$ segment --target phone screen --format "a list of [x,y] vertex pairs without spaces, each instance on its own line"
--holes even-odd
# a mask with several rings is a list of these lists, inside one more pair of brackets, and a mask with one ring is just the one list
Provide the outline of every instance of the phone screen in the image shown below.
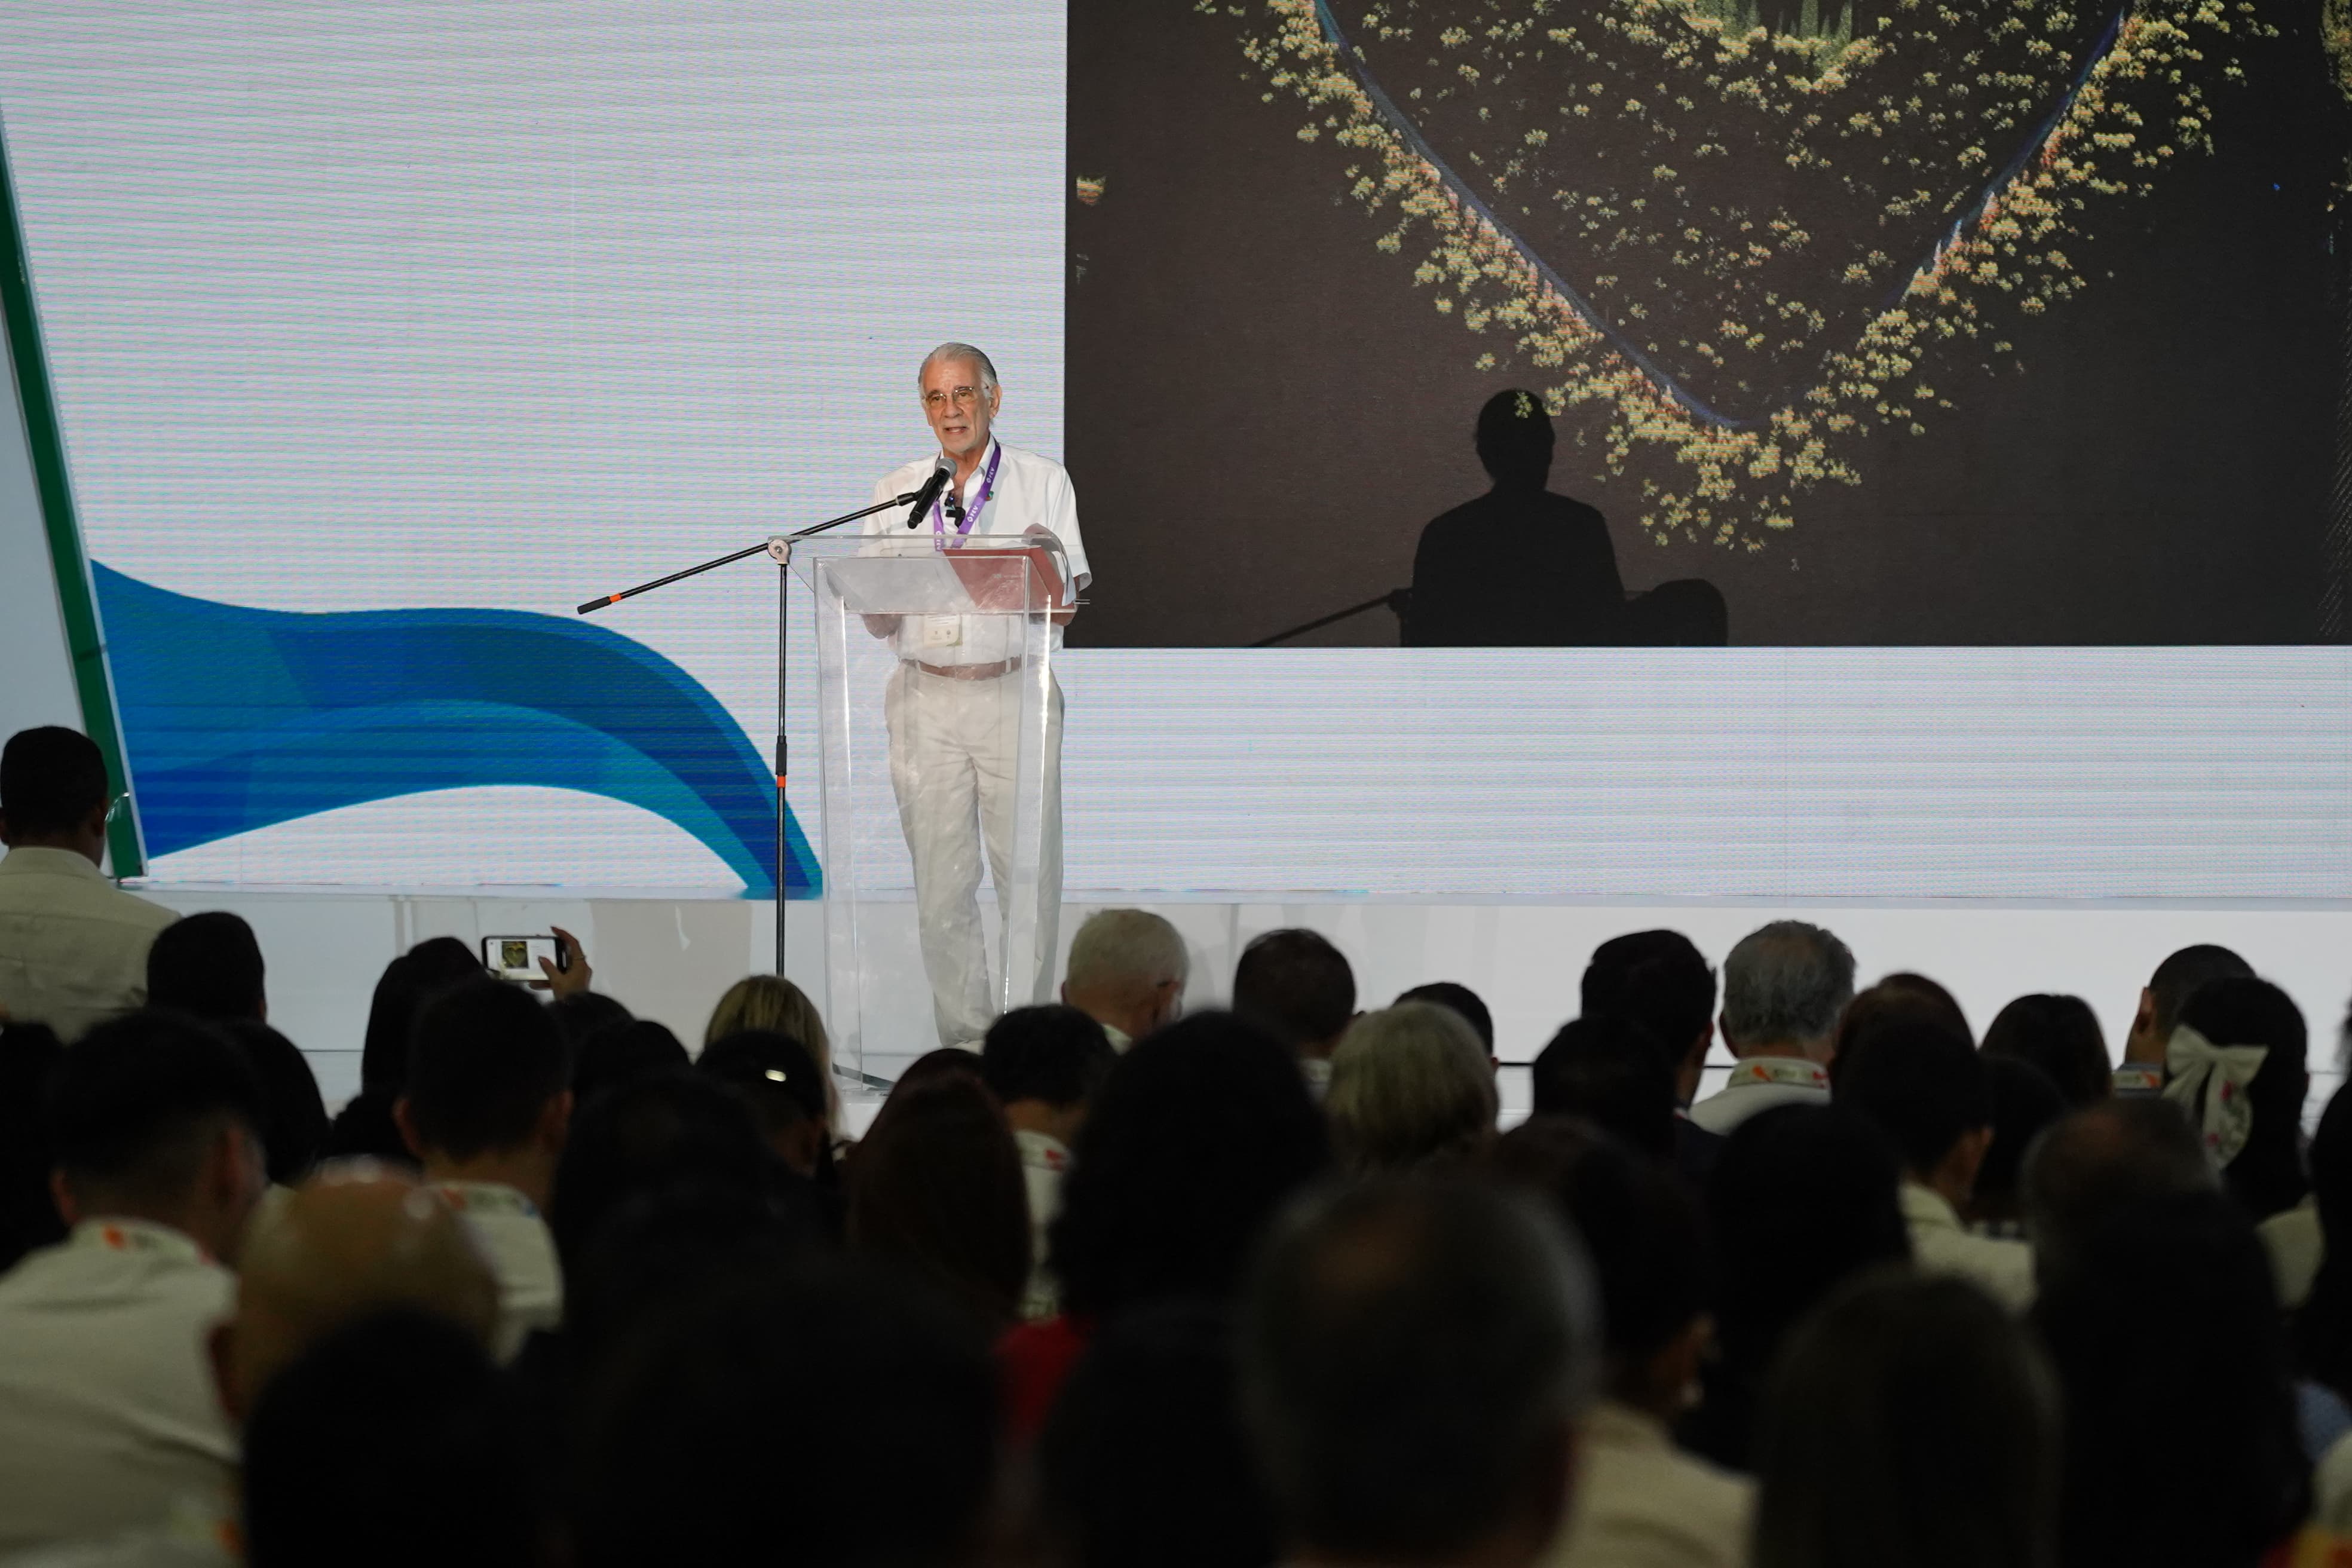
[[539,962],[542,957],[551,963],[561,963],[558,939],[551,935],[488,936],[481,939],[482,962],[498,978],[537,981],[546,978]]

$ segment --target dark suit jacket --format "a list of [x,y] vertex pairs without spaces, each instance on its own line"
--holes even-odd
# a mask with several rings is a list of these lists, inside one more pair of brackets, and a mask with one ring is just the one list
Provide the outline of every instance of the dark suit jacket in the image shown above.
[[1624,595],[1607,526],[1600,511],[1580,502],[1545,491],[1497,489],[1433,520],[1420,538],[1403,640],[1408,647],[1546,647],[1613,644],[1621,641]]

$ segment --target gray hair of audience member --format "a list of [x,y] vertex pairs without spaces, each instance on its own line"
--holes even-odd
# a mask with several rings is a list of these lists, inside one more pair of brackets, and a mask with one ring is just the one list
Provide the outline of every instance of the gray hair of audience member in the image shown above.
[[1406,1171],[1431,1161],[1472,1154],[1495,1137],[1498,1101],[1492,1060],[1469,1023],[1453,1009],[1433,1003],[1410,1002],[1360,1016],[1349,1028],[1334,1052],[1324,1109],[1331,1122],[1334,1151],[1342,1167],[1359,1173]]
[[2180,1106],[2168,1100],[2111,1099],[2074,1111],[2044,1131],[2026,1151],[2019,1182],[2022,1214],[2039,1266],[2062,1253],[2095,1226],[2101,1215],[2133,1199],[2218,1190],[2221,1179]]
[[1240,1349],[1244,1420],[1292,1548],[1387,1563],[1453,1562],[1472,1547],[1511,1539],[1531,1562],[1549,1542],[1569,1503],[1573,1425],[1594,1394],[1603,1345],[1590,1267],[1568,1231],[1522,1195],[1471,1182],[1389,1179],[1323,1192],[1294,1205],[1273,1227],[1246,1286]]
[[1136,909],[1111,909],[1097,911],[1079,927],[1070,949],[1066,982],[1076,988],[1127,984],[1148,988],[1189,979],[1190,961],[1183,939],[1171,923],[1157,914]]
[[959,342],[948,342],[940,344],[925,356],[918,371],[918,385],[920,390],[923,377],[935,363],[949,361],[964,360],[975,363],[981,373],[981,391],[984,394],[994,389],[999,384],[996,370],[990,357],[977,346]]
[[2057,1377],[2028,1331],[1982,1292],[1964,1281],[1895,1269],[1867,1275],[1840,1290],[1792,1334],[1769,1379],[1760,1412],[1756,1452],[1759,1491],[1752,1560],[1757,1568],[2046,1568],[2054,1561],[2059,1515],[2060,1404]]
[[1842,1012],[1854,994],[1855,961],[1844,942],[1824,929],[1799,921],[1771,921],[1739,940],[1723,964],[1723,1030],[1729,1043],[1742,1047],[1820,1041],[1833,1033]]

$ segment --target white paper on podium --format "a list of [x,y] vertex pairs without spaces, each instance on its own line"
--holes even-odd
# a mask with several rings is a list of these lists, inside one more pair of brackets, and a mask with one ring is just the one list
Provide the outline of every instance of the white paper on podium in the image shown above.
[[862,615],[976,614],[977,605],[950,562],[943,555],[919,556],[835,557],[824,563],[826,576],[850,612]]

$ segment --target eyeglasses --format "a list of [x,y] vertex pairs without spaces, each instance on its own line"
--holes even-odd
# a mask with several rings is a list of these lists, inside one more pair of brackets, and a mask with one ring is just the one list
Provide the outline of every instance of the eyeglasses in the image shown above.
[[934,388],[924,395],[924,402],[927,408],[937,411],[951,402],[958,409],[969,409],[976,405],[982,395],[981,389],[969,385],[959,385],[945,393]]
[[113,796],[108,806],[105,817],[106,822],[110,826],[115,822],[131,802],[131,795],[126,791]]

